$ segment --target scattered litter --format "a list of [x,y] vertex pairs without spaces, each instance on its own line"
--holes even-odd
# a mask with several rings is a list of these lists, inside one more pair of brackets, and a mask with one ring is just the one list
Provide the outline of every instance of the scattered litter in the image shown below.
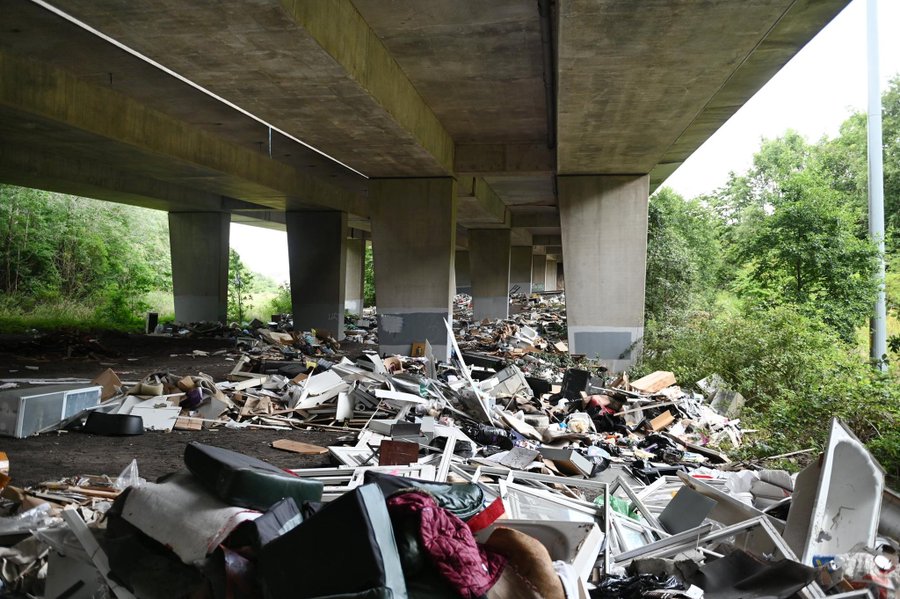
[[[227,380],[155,372],[128,383],[108,368],[93,380],[28,389],[18,386],[0,391],[0,434],[19,437],[60,428],[109,435],[162,434],[168,431],[259,429],[285,431],[270,445],[288,453],[328,457],[334,466],[283,470],[251,456],[192,441],[186,445],[183,468],[152,483],[139,478],[137,458],[116,477],[84,475],[17,489],[5,456],[0,457],[0,589],[4,593],[81,597],[199,596],[209,589],[222,589],[223,596],[304,597],[527,597],[574,599],[625,597],[798,597],[813,599],[849,593],[887,599],[900,589],[897,561],[897,494],[886,487],[882,469],[840,420],[832,423],[826,452],[799,475],[732,462],[727,453],[753,440],[738,420],[744,400],[715,375],[692,387],[664,370],[633,381],[612,377],[598,364],[568,356],[560,295],[518,297],[519,309],[510,320],[476,323],[467,318],[468,300],[457,298],[451,362],[434,362],[430,340],[421,340],[408,356],[346,355],[326,332],[295,332],[283,323],[258,323],[238,331]],[[342,432],[341,441],[326,447],[301,442],[293,433],[313,429]],[[156,332],[191,337],[210,335],[221,328],[197,325]],[[372,339],[375,319],[356,319],[360,340]]]

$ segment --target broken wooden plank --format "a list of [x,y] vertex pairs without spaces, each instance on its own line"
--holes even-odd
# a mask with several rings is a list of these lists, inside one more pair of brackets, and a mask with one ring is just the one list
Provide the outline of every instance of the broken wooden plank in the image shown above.
[[320,455],[328,453],[328,449],[327,448],[311,444],[285,439],[280,439],[272,442],[272,447],[278,449],[304,455]]
[[202,430],[203,424],[203,419],[183,416],[179,416],[176,420],[174,426],[175,430],[191,431],[191,430],[195,431]]
[[667,371],[656,371],[631,383],[631,388],[646,394],[650,394],[655,393],[669,386],[676,384],[676,379],[673,372]]
[[650,425],[653,431],[659,431],[668,427],[675,421],[675,418],[668,409],[666,411],[651,420]]

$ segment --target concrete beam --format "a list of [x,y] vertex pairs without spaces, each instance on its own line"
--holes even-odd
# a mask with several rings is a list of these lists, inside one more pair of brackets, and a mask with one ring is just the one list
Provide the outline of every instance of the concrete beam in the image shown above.
[[284,10],[299,24],[341,65],[354,80],[390,114],[401,127],[410,133],[425,151],[432,155],[449,175],[454,171],[454,145],[450,136],[379,38],[359,13],[350,0],[332,0],[328,2],[310,2],[306,0],[280,0]]
[[638,11],[629,3],[588,0],[568,0],[558,4],[558,174],[646,174],[661,164],[673,164],[687,158],[846,5],[850,0],[763,0],[737,3],[719,2],[705,4],[701,10],[693,0],[669,0],[663,3],[643,3]]
[[848,0],[800,0],[791,4],[737,68],[698,112],[690,123],[666,150],[650,174],[650,189],[651,193],[760,89],[813,37],[847,5]]
[[538,212],[513,212],[511,222],[513,228],[560,228],[560,218],[559,213],[556,209]]
[[455,172],[459,175],[499,176],[506,175],[540,175],[555,174],[555,152],[544,143],[488,144],[467,143],[456,145],[455,156]]
[[38,150],[0,138],[0,179],[6,183],[166,211],[184,211],[187,206],[193,211],[212,212],[260,208],[252,203],[231,200],[220,195],[132,173],[125,173],[102,161],[62,155],[58,153]]
[[180,175],[193,186],[198,185],[207,191],[282,210],[294,198],[320,206],[367,215],[367,204],[363,198],[301,172],[287,165],[270,159],[264,154],[225,141],[210,133],[148,107],[117,91],[81,80],[62,69],[0,51],[0,107],[49,121],[78,135],[87,134],[121,146],[130,161],[126,168],[129,173],[142,173],[142,161],[147,169],[168,177],[170,171]]
[[532,234],[528,229],[521,229],[511,228],[511,244],[514,246],[524,246],[533,247]]
[[511,217],[509,209],[486,181],[480,177],[457,177],[458,199],[458,224],[466,228],[509,228],[511,221]]
[[562,246],[562,240],[561,235],[534,235],[532,239],[534,245],[549,246]]

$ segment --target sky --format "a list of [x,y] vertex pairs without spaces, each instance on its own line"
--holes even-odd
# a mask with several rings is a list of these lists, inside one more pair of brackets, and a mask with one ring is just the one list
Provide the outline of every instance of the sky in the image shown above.
[[[829,24],[727,122],[700,147],[664,184],[688,198],[713,191],[726,182],[729,172],[743,172],[749,167],[762,139],[776,137],[793,128],[812,142],[824,136],[833,137],[838,134],[840,125],[852,112],[865,110],[867,103],[866,0],[854,1]],[[245,225],[231,224],[231,245],[251,269],[272,277],[279,282],[288,281],[287,241],[284,233]],[[883,90],[888,80],[900,73],[900,36],[896,31],[900,21],[900,0],[877,0],[879,12],[880,70]]]

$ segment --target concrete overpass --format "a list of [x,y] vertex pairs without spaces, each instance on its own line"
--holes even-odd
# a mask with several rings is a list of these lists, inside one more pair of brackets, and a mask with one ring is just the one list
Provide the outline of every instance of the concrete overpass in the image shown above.
[[600,356],[618,369],[631,361],[631,346],[642,338],[648,195],[847,4],[848,0],[315,0],[0,0],[0,181],[169,211],[177,317],[185,320],[224,317],[229,220],[287,227],[296,326],[341,330],[347,263],[358,264],[359,240],[348,229],[369,231],[374,249],[382,350],[407,352],[411,342],[428,338],[440,353],[446,350],[444,329],[459,263],[461,280],[468,273],[477,317],[503,317],[509,285],[555,285],[556,262],[565,257],[570,346],[574,352]]

